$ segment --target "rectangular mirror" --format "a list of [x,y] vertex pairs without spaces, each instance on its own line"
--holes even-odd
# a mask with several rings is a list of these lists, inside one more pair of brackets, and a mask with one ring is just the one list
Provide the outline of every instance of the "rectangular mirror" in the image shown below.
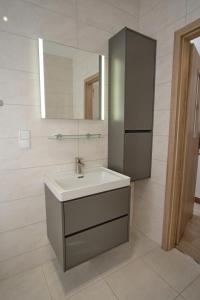
[[41,111],[41,117],[45,119],[79,119],[100,120],[104,118],[103,114],[104,110],[104,56],[63,45],[53,42],[39,39],[39,59],[40,81]]

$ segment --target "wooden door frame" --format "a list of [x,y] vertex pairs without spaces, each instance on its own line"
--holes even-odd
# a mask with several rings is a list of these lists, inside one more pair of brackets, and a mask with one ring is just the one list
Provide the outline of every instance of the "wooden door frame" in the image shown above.
[[172,82],[171,105],[168,152],[167,171],[165,196],[164,219],[163,228],[162,249],[169,250],[176,246],[177,229],[180,218],[180,215],[182,211],[181,194],[183,171],[184,150],[186,141],[185,133],[185,129],[187,113],[187,105],[188,83],[189,75],[190,53],[190,40],[200,36],[200,18],[185,27],[175,32],[174,39],[174,50],[173,65]]
[[92,119],[92,113],[91,100],[92,100],[90,96],[91,96],[90,93],[91,93],[90,88],[92,84],[99,81],[99,73],[95,73],[97,74],[92,75],[84,80],[84,94],[85,100],[84,98],[85,112],[85,119]]

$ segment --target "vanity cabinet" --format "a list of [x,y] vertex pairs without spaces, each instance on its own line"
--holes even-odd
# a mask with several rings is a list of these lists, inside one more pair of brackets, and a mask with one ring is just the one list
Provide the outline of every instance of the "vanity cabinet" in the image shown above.
[[109,40],[109,114],[108,137],[108,167],[111,169],[129,176],[134,180],[142,179],[150,177],[151,173],[152,134],[153,126],[154,95],[155,75],[156,49],[156,41],[153,39],[127,28],[126,27]]
[[129,186],[88,196],[68,201],[59,201],[54,195],[49,188],[45,184],[45,193],[47,224],[47,235],[59,261],[65,271],[91,258],[120,244],[128,241],[129,237],[129,222],[130,200],[130,188]]

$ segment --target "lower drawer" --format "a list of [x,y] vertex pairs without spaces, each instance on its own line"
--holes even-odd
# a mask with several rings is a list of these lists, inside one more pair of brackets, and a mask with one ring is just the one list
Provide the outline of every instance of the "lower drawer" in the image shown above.
[[129,220],[128,216],[126,216],[116,220],[96,227],[74,235],[66,238],[65,240],[66,246],[66,270],[81,263],[91,258],[124,242],[128,241],[128,234]]

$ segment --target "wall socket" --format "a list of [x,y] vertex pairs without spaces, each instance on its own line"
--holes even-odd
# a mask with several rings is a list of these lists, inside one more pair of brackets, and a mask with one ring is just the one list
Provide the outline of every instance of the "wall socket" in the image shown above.
[[19,129],[19,144],[20,148],[26,149],[30,149],[31,147],[31,134],[30,130],[23,129]]

